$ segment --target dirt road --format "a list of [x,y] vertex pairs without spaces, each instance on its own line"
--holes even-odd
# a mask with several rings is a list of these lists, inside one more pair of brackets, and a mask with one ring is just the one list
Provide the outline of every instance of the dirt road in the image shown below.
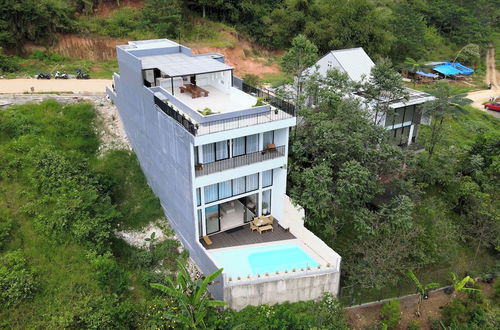
[[487,69],[485,79],[486,84],[492,83],[492,87],[491,90],[482,90],[469,93],[467,97],[473,101],[472,106],[485,111],[489,113],[498,118],[500,118],[500,112],[490,111],[484,109],[483,103],[487,101],[492,97],[500,97],[500,86],[498,82],[500,81],[500,72],[496,70],[495,57],[495,50],[492,46],[488,50],[486,58]]
[[31,87],[34,87],[34,93],[45,92],[62,92],[83,93],[87,92],[92,93],[105,93],[106,87],[111,87],[112,83],[112,79],[94,79],[84,80],[70,79],[66,80],[60,79],[41,80],[33,79],[0,79],[0,94],[11,93],[31,93]]

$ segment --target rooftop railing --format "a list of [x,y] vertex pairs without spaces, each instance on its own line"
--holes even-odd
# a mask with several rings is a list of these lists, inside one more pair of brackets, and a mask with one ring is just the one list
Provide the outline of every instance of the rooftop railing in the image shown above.
[[230,118],[215,120],[203,123],[198,123],[183,112],[182,106],[180,111],[175,109],[165,101],[154,95],[154,104],[164,113],[178,122],[187,130],[195,136],[209,134],[234,129],[277,121],[291,118],[295,116],[295,106],[292,104],[277,97],[266,90],[262,90],[249,85],[242,82],[242,91],[261,98],[272,106],[269,111],[261,112],[245,115],[240,115]]
[[195,166],[195,177],[206,175],[231,169],[252,164],[261,162],[267,160],[273,159],[285,156],[285,146],[278,146],[278,147],[257,152],[247,154],[214,162]]

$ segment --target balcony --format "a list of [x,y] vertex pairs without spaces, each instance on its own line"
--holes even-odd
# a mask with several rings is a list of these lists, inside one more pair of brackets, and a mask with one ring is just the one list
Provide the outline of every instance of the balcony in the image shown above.
[[248,154],[243,155],[214,162],[195,166],[195,176],[197,177],[227,170],[260,162],[286,156],[285,155],[285,146],[278,146],[278,147]]

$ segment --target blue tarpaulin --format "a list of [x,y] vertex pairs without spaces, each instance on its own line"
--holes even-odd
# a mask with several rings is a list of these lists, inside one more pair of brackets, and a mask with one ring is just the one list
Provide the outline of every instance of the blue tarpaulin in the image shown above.
[[416,74],[426,77],[433,78],[437,78],[438,76],[437,74],[422,72],[424,71],[416,71]]
[[475,72],[474,71],[474,70],[463,65],[459,63],[445,62],[445,63],[434,67],[433,70],[447,76],[463,74],[461,75],[469,75]]

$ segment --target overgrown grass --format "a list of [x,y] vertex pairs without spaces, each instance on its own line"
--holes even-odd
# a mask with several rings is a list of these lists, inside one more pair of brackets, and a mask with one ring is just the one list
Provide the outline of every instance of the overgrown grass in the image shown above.
[[111,79],[113,72],[118,72],[117,60],[101,61],[92,61],[84,59],[68,58],[57,54],[40,51],[36,51],[25,57],[14,56],[12,59],[18,64],[19,70],[9,73],[4,74],[4,78],[30,77],[34,77],[41,72],[54,74],[57,71],[64,72],[70,74],[76,75],[76,70],[80,69],[90,74],[91,78],[107,79]]
[[[38,168],[34,167],[29,157],[41,147],[63,154],[66,161],[80,168],[83,175],[89,175],[89,183],[97,187],[96,192],[103,195],[103,201],[109,196],[111,202],[99,204],[118,210],[113,227],[128,228],[140,228],[149,222],[162,216],[160,205],[147,185],[136,158],[131,152],[120,150],[110,152],[101,156],[97,155],[99,141],[94,129],[95,111],[90,104],[63,105],[50,100],[39,104],[29,104],[11,107],[0,113],[0,224],[12,220],[13,226],[0,246],[0,257],[6,253],[17,250],[22,252],[35,276],[35,289],[33,298],[25,300],[11,307],[0,309],[0,328],[26,329],[31,328],[136,328],[148,317],[143,313],[150,299],[155,299],[155,294],[148,285],[152,282],[163,282],[165,274],[157,271],[165,270],[170,273],[176,270],[176,261],[180,256],[177,241],[168,239],[149,250],[135,248],[116,238],[111,238],[109,242],[111,255],[106,267],[118,263],[118,269],[111,268],[95,269],[96,254],[87,246],[76,242],[71,233],[59,234],[59,240],[54,240],[52,235],[47,235],[37,226],[40,216],[57,219],[56,214],[65,215],[66,207],[59,210],[57,204],[51,204],[48,209],[27,212],[27,205],[45,196],[47,189],[37,189],[34,185]],[[123,274],[125,281],[117,294],[110,289],[118,274]],[[60,177],[60,184],[69,189],[73,180],[80,179],[70,174],[66,177]],[[95,220],[90,217],[86,225],[91,226]],[[85,218],[85,214],[73,213],[77,216]],[[48,165],[55,170],[57,166]],[[67,204],[68,209],[75,207]],[[87,201],[79,199],[81,204]]]
[[273,87],[278,87],[282,85],[291,83],[293,80],[291,76],[285,73],[281,72],[279,73],[266,73],[263,75],[262,82],[266,84],[270,84]]

